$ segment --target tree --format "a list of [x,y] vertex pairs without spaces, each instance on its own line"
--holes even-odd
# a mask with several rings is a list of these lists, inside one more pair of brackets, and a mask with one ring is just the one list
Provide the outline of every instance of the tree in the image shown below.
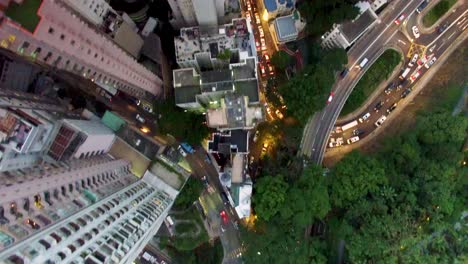
[[348,62],[348,59],[347,54],[345,50],[341,48],[334,48],[332,49],[327,51],[321,60],[321,61],[324,65],[328,65],[332,71],[338,71],[342,69],[344,64],[345,66]]
[[319,167],[314,165],[306,167],[301,176],[297,181],[290,189],[287,196],[289,201],[293,201],[285,204],[281,211],[281,217],[287,221],[291,221],[296,229],[302,229],[311,223],[316,219],[322,219],[331,209],[328,192],[328,187],[326,179],[323,175],[323,170]]
[[278,175],[276,176],[263,176],[262,178],[258,179],[255,185],[256,194],[253,198],[254,207],[256,212],[259,217],[267,221],[276,214],[282,207],[286,200],[286,193],[288,188],[288,184],[284,180],[283,176]]
[[361,197],[366,195],[370,192],[378,191],[379,185],[385,184],[387,180],[383,166],[378,160],[364,155],[357,151],[353,151],[340,161],[332,170],[331,185],[331,197],[333,204],[339,207],[345,208]]
[[204,188],[203,185],[200,180],[193,178],[195,177],[190,177],[187,181],[183,188],[178,195],[175,201],[174,202],[175,207],[177,207],[183,209],[189,208],[193,203],[197,200]]
[[303,72],[299,73],[287,83],[279,88],[279,91],[283,98],[288,108],[288,113],[304,124],[308,121],[309,117],[324,106],[330,90],[334,82],[334,74],[329,70],[327,66],[322,65],[308,66]]
[[292,61],[292,57],[286,52],[282,50],[279,50],[272,55],[271,59],[271,63],[277,68],[281,70],[285,70],[291,63]]
[[231,58],[232,53],[230,49],[228,48],[227,48],[222,51],[221,51],[217,54],[217,58],[224,61],[229,61]]
[[155,114],[158,118],[157,122],[159,133],[164,134],[169,134],[173,136],[178,140],[185,141],[192,145],[197,145],[208,136],[209,130],[205,123],[205,116],[190,112],[185,112],[182,109],[175,106],[174,100],[167,99],[163,102],[158,102],[154,104]]
[[311,35],[316,37],[324,34],[324,33],[332,28],[333,24],[338,24],[346,20],[354,19],[359,13],[359,9],[353,5],[357,1],[337,0],[330,0],[326,1],[303,1],[297,6],[301,14],[307,20],[307,30]]

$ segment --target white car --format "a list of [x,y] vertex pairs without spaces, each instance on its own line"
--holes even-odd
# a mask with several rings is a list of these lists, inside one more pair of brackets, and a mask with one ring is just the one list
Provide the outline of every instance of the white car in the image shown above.
[[413,26],[412,28],[413,34],[416,39],[420,37],[420,33],[418,28],[416,27],[418,26]]
[[384,116],[382,116],[375,122],[375,126],[378,127],[382,125],[386,119],[387,117],[383,115]]
[[136,117],[137,120],[142,123],[145,123],[145,119],[139,114],[137,114]]
[[416,62],[419,57],[419,54],[415,53],[417,54],[414,54],[411,60],[408,64],[409,67],[413,67]]
[[355,136],[347,140],[347,143],[350,144],[354,143],[358,141],[359,141],[360,137],[359,139],[359,136]]
[[259,25],[258,29],[260,37],[264,37],[264,32],[262,27],[260,26]]
[[437,59],[438,58],[434,57],[432,59],[428,61],[425,65],[425,68],[429,69],[435,62]]
[[358,119],[360,123],[362,123],[369,118],[371,114],[369,112],[367,113],[360,118]]
[[183,148],[179,146],[178,149],[180,154],[184,157],[188,156],[187,155],[187,153],[183,150],[185,149],[181,149]]

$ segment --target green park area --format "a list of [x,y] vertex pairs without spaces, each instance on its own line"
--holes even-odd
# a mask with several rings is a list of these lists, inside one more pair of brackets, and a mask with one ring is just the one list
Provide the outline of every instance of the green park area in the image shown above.
[[357,84],[348,98],[340,114],[342,116],[343,116],[352,112],[359,108],[381,83],[383,81],[387,79],[402,59],[401,55],[395,50],[387,50],[373,63]]
[[425,27],[429,27],[433,25],[457,2],[457,0],[443,0],[433,6],[431,10],[424,16],[423,20],[423,24]]
[[40,18],[37,15],[37,11],[41,3],[41,0],[24,0],[22,4],[17,4],[12,1],[8,7],[5,12],[6,16],[19,23],[26,29],[31,32],[35,31],[36,26],[39,22]]

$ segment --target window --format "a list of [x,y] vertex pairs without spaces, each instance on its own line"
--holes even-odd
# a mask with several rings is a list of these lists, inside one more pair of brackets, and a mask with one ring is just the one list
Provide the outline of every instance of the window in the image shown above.
[[61,40],[64,40],[65,39],[65,35],[63,34],[61,34],[60,37]]
[[49,27],[48,33],[53,34],[54,33],[54,29],[51,27]]
[[71,40],[70,44],[73,46],[75,45],[75,40]]

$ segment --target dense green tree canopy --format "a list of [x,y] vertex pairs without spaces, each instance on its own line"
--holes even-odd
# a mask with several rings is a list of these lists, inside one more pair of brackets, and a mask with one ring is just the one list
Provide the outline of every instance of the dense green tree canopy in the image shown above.
[[283,70],[288,66],[290,65],[292,61],[292,57],[289,54],[282,50],[280,50],[276,52],[271,56],[271,63],[277,68],[281,70]]
[[186,183],[174,202],[175,207],[181,208],[184,209],[189,207],[197,200],[204,188],[203,185],[200,180],[197,179],[193,177],[190,177],[187,181]]
[[279,175],[274,176],[265,176],[261,178],[256,182],[255,187],[256,194],[253,199],[254,207],[256,212],[259,217],[267,221],[279,211],[282,207],[286,200],[286,193],[288,188],[288,184],[284,180],[283,176]]

